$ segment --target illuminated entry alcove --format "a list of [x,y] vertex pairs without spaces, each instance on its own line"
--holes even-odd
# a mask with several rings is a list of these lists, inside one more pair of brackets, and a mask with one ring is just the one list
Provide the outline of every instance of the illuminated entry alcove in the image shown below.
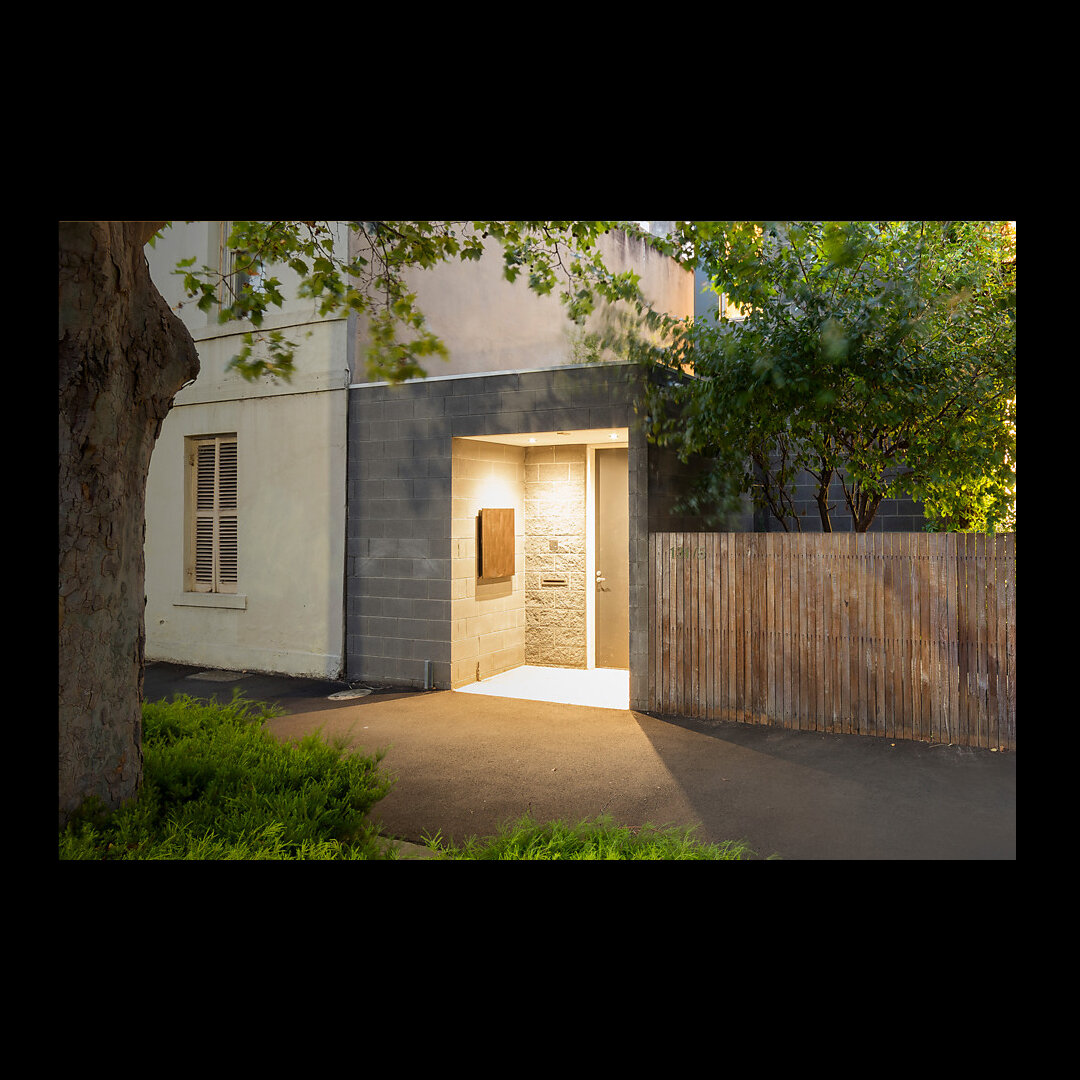
[[611,660],[602,632],[598,657],[597,618],[620,643],[628,639],[628,544],[620,538],[615,545],[622,566],[597,567],[598,540],[606,528],[598,518],[598,476],[611,476],[625,516],[627,504],[626,427],[454,438],[452,482],[451,685],[460,687],[524,665],[581,669],[629,666],[628,645],[625,660]]

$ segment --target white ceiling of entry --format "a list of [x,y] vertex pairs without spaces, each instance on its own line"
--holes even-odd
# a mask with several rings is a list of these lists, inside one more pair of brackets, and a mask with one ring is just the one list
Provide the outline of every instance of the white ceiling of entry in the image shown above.
[[539,432],[501,435],[469,436],[469,438],[481,441],[524,446],[535,445],[579,444],[584,443],[598,445],[626,446],[628,442],[628,428],[617,428],[587,429],[565,431]]

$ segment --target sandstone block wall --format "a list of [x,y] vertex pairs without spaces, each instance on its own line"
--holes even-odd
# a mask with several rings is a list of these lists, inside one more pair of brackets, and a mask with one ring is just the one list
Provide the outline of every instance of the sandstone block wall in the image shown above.
[[529,664],[584,668],[587,664],[586,590],[586,449],[580,446],[534,446],[525,450],[524,492],[525,500],[525,662]]

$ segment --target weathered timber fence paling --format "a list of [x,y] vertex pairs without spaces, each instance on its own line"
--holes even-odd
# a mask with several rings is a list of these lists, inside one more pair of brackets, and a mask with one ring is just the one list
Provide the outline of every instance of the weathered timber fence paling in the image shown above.
[[777,725],[792,729],[869,735],[1015,750],[1015,534],[848,533],[844,534],[655,533],[650,535],[650,712]]

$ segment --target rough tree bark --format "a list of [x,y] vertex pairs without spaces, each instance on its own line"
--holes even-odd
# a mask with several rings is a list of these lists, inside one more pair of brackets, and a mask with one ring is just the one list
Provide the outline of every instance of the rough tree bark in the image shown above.
[[152,449],[177,391],[199,372],[198,356],[190,334],[165,303],[150,278],[143,247],[164,222],[97,222],[59,222],[59,805],[61,826],[90,795],[112,809],[136,794],[142,779],[141,717],[144,633],[144,542],[146,481]]

